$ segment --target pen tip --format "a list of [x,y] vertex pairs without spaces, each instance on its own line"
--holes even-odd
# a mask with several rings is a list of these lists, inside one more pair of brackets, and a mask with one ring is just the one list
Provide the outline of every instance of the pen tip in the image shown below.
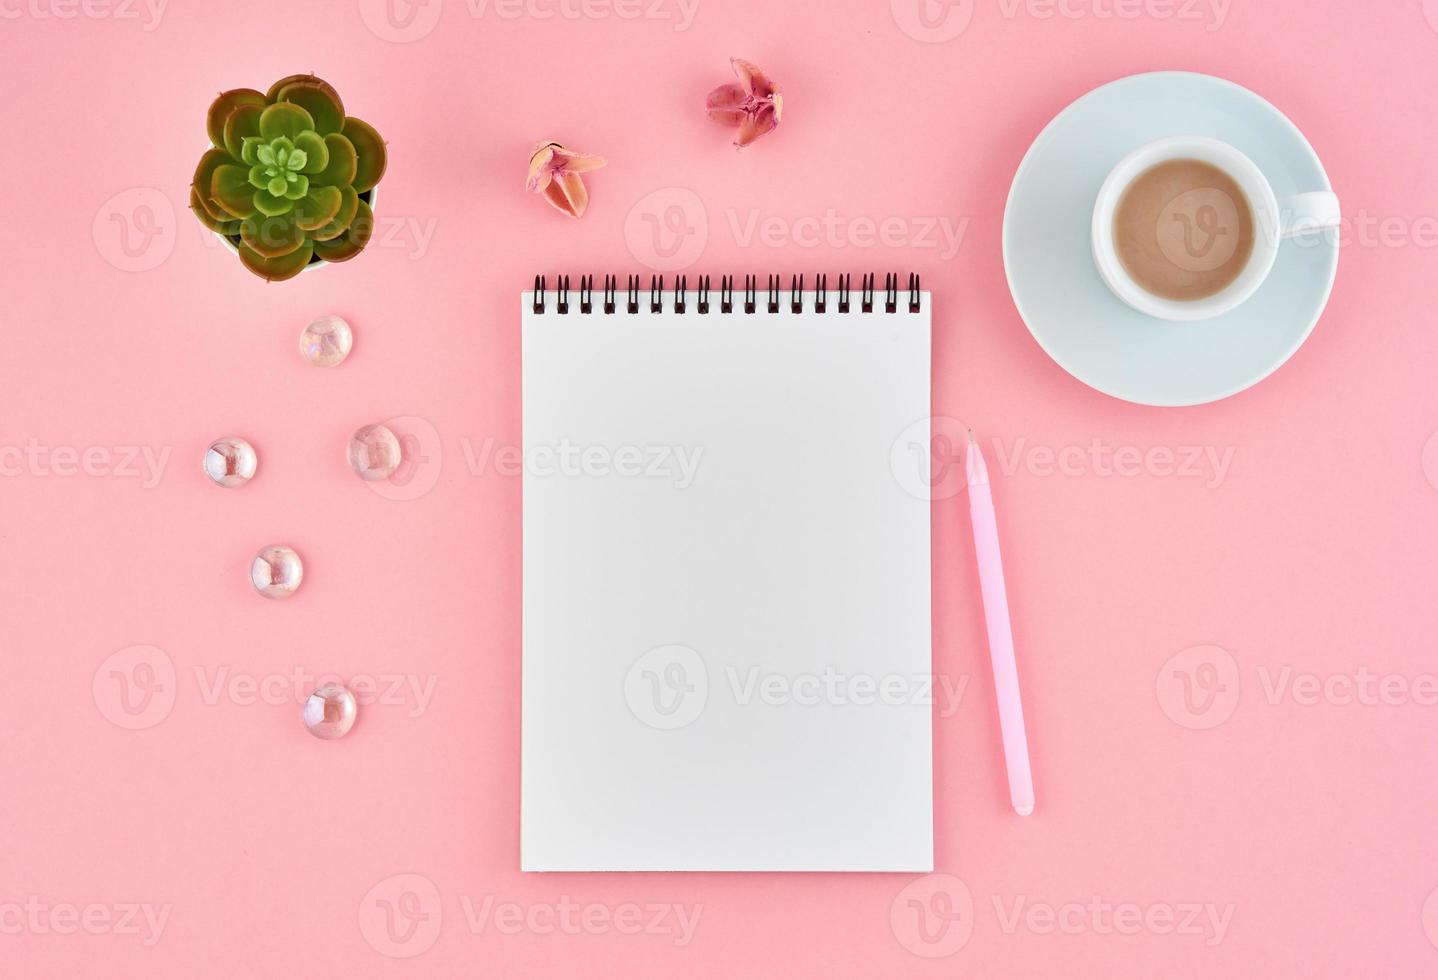
[[1027,803],[1014,806],[1018,815],[1023,816],[1027,816],[1033,814],[1034,807],[1032,803]]

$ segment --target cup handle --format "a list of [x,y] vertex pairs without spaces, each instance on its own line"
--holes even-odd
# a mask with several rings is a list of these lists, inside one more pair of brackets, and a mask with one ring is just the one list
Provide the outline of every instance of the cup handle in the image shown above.
[[1339,225],[1341,221],[1341,212],[1337,196],[1328,190],[1295,194],[1279,201],[1280,227],[1280,238],[1288,238],[1314,231]]

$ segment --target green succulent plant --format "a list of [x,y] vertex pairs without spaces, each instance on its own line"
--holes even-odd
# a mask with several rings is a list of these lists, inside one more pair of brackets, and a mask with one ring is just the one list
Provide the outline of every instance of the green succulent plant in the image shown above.
[[234,241],[244,267],[271,282],[294,277],[313,261],[343,262],[362,251],[373,232],[372,191],[386,171],[385,143],[372,126],[346,113],[334,87],[312,74],[283,77],[266,92],[238,88],[218,95],[208,110],[207,129],[212,146],[201,158],[191,186],[190,207],[204,226]]

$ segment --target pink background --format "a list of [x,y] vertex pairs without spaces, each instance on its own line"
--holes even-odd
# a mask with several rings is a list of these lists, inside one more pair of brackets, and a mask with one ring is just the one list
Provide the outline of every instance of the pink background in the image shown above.
[[[932,5],[924,22],[910,3],[700,2],[690,23],[677,3],[429,0],[398,28],[380,3],[170,3],[155,22],[145,7],[16,0],[0,7],[9,85],[0,106],[4,357],[0,357],[1,585],[0,972],[12,977],[489,976],[1420,976],[1438,970],[1438,876],[1434,638],[1438,519],[1434,305],[1437,14],[1414,2],[1329,4],[1110,0]],[[1040,803],[1027,821],[1008,809],[963,496],[935,505],[935,671],[970,683],[956,711],[935,721],[938,876],[521,875],[517,873],[520,485],[511,455],[479,457],[520,440],[517,294],[536,272],[639,272],[657,260],[644,214],[682,216],[689,273],[919,271],[936,296],[934,415],[970,424],[1009,465],[997,490]],[[1050,363],[1023,328],[1006,293],[998,246],[1007,184],[1029,142],[1058,109],[1098,83],[1154,68],[1207,71],[1249,86],[1288,113],[1314,143],[1352,219],[1331,305],[1306,346],[1269,381],[1220,404],[1185,410],[1142,409],[1094,393]],[[252,278],[183,211],[212,95],[312,68],[389,140],[391,166],[380,190],[381,239],[355,261],[272,286]],[[736,54],[761,63],[786,89],[780,130],[739,154],[700,109]],[[380,698],[341,743],[315,741],[298,724],[296,700],[324,672],[432,683],[432,698]],[[530,143],[551,137],[608,157],[582,221],[567,220],[521,189]],[[376,493],[349,474],[342,447],[357,425],[398,416],[416,466]],[[261,600],[246,581],[249,555],[272,542],[292,543],[308,563],[303,589],[285,604]],[[260,452],[260,474],[247,489],[217,490],[198,471],[205,445],[224,433],[248,436]],[[355,324],[356,353],[334,372],[308,367],[295,348],[304,322],[335,311]],[[860,222],[815,245],[789,235],[826,214],[901,221],[903,246],[875,244]],[[1230,465],[1170,473],[1159,454],[1117,473],[1106,462],[1155,448],[1206,451]],[[939,218],[968,224],[956,256],[918,232]],[[635,908],[673,903],[699,921],[687,935]],[[156,481],[137,474],[126,446],[169,455]],[[1182,930],[1189,903],[1232,914],[1220,935],[1203,915]],[[1103,906],[1135,908],[1137,930],[1114,931]],[[1363,674],[1381,679],[1365,705],[1344,684]],[[159,936],[126,908],[167,915]],[[750,216],[778,230],[744,242]]]

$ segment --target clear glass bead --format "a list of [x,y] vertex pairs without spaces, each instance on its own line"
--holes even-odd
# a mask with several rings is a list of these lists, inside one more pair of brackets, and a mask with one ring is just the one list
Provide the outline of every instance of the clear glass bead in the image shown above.
[[250,573],[253,586],[266,598],[287,598],[297,590],[303,577],[303,564],[298,554],[291,548],[279,545],[272,545],[261,550],[253,560]]
[[312,364],[323,367],[334,367],[343,362],[351,351],[353,343],[352,329],[343,318],[333,315],[326,315],[314,320],[302,330],[299,343],[302,354]]
[[232,437],[217,439],[208,447],[203,462],[203,469],[213,482],[223,487],[236,487],[245,484],[254,476],[257,466],[257,456],[252,445],[243,439]]
[[329,740],[342,737],[350,731],[357,716],[357,705],[355,697],[342,683],[326,683],[318,688],[307,698],[302,710],[303,721],[308,731],[318,738]]
[[401,461],[402,453],[399,440],[389,428],[381,424],[363,426],[354,432],[349,442],[348,456],[351,467],[363,480],[372,481],[387,479],[398,467]]

